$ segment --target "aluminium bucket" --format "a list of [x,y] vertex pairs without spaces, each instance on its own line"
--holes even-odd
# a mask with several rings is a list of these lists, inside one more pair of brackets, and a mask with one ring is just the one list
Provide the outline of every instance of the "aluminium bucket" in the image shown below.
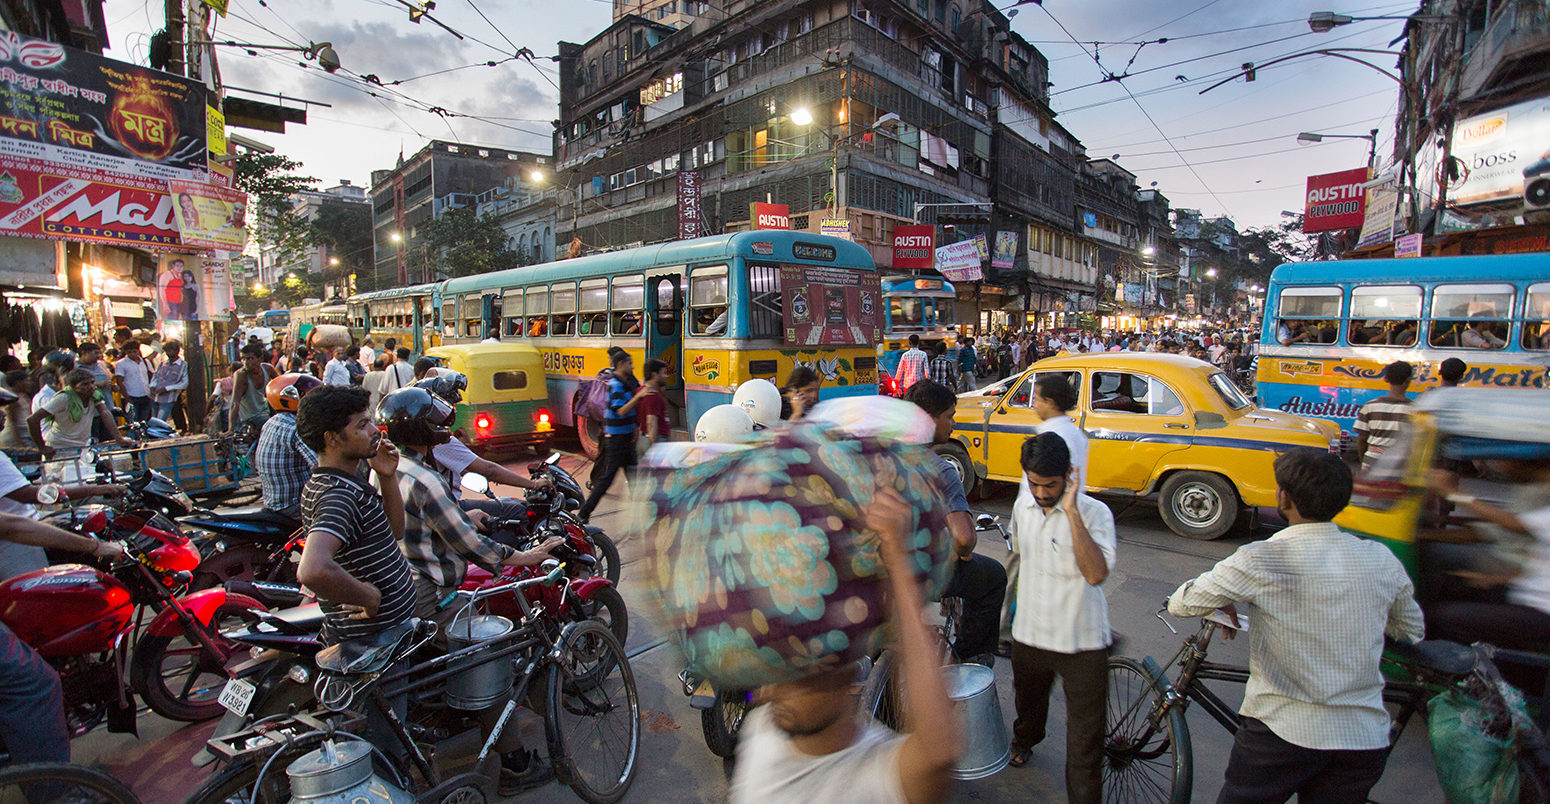
[[953,665],[942,668],[948,695],[961,719],[964,738],[963,749],[953,768],[954,778],[966,780],[988,777],[1006,767],[1010,759],[1010,738],[1001,710],[993,670],[983,665],[970,663]]
[[[444,699],[449,707],[466,711],[480,711],[508,698],[512,691],[516,671],[510,657],[488,661],[481,655],[484,651],[477,651],[458,662],[466,668],[448,677],[445,684]],[[480,615],[457,618],[447,630],[448,650],[452,652],[509,635],[515,627],[510,619],[496,615]]]

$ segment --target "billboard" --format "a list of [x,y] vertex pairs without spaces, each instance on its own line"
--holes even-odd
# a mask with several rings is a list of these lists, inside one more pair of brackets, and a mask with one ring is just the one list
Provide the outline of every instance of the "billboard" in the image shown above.
[[892,268],[909,270],[930,269],[934,267],[934,227],[930,225],[899,225],[894,227],[893,242]]
[[175,200],[175,216],[183,246],[196,249],[211,249],[240,252],[245,244],[247,235],[245,223],[247,196],[245,192],[219,187],[210,183],[168,180],[168,190]]
[[782,264],[780,268],[780,282],[783,298],[784,343],[789,346],[867,345],[879,342],[882,335],[881,294],[878,273],[823,267]]
[[935,248],[935,269],[945,277],[954,282],[983,280],[981,249],[983,245],[983,234],[976,238]]
[[134,65],[6,31],[0,31],[0,155],[26,157],[70,167],[161,179],[189,179],[206,168],[207,131],[205,87],[198,82],[158,70]]
[[852,239],[851,227],[849,219],[822,218],[820,222],[820,234],[850,240]]
[[1369,176],[1368,168],[1365,167],[1308,177],[1303,224],[1303,232],[1310,233],[1363,226],[1365,197],[1364,188]]
[[764,202],[751,202],[750,219],[753,229],[778,229],[787,230],[791,228],[790,222],[789,207],[784,204],[776,204]]
[[82,241],[160,250],[182,247],[173,210],[174,205],[165,180],[94,170],[78,170],[38,160],[0,155],[0,235]]
[[[1537,187],[1550,179],[1550,98],[1540,98],[1505,107],[1489,113],[1460,120],[1454,128],[1451,154],[1462,162],[1462,177],[1449,188],[1450,201],[1458,205],[1524,198],[1525,180]],[[1550,185],[1545,185],[1539,194],[1547,198],[1540,205],[1550,202]]]
[[1000,269],[1006,269],[1014,267],[1019,241],[1019,233],[1015,231],[997,231],[995,239],[995,247],[990,259],[992,267]]

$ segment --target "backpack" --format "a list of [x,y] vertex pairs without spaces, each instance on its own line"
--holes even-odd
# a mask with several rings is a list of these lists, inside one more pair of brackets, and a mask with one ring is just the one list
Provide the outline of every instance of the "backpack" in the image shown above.
[[576,416],[602,421],[606,418],[608,410],[608,384],[614,375],[613,368],[606,368],[599,371],[595,379],[582,381],[576,398],[575,411]]

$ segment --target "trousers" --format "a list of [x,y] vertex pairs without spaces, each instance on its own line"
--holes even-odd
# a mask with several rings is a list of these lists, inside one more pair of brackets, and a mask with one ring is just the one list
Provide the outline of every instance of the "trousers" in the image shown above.
[[1005,568],[993,558],[975,553],[966,561],[955,561],[951,578],[943,593],[943,597],[957,597],[963,599],[963,611],[953,652],[960,661],[967,661],[986,656],[993,656],[997,646],[1000,612],[1007,585],[1007,574]]
[[592,473],[593,488],[577,513],[583,520],[587,519],[605,495],[620,471],[636,465],[635,447],[636,433],[619,435],[605,435],[600,448],[601,453]]
[[70,762],[69,733],[63,706],[62,688],[58,674],[45,660],[4,625],[0,623],[0,733],[13,765],[35,762]]
[[1371,789],[1381,777],[1388,754],[1388,748],[1364,750],[1323,750],[1306,748],[1284,741],[1259,720],[1245,717],[1237,733],[1217,804],[1279,804],[1288,800],[1295,792],[1301,802],[1318,802],[1322,804],[1364,804]]
[[1107,648],[1067,654],[1036,648],[1013,640],[1011,655],[1013,671],[1016,716],[1013,726],[1012,751],[1030,749],[1044,739],[1049,709],[1049,699],[1055,676],[1060,676],[1067,705],[1067,737],[1065,774],[1068,800],[1071,804],[1101,804],[1107,691]]

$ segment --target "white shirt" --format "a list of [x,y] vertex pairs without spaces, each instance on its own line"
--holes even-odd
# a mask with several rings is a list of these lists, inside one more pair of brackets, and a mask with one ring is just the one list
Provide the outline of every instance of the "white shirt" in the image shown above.
[[[48,561],[44,548],[0,540],[0,581],[47,567]],[[36,512],[32,505],[13,500],[6,496],[13,492],[31,485],[15,466],[7,455],[0,453],[0,512],[32,518]]]
[[445,470],[449,483],[455,495],[461,495],[461,476],[478,456],[458,438],[454,437],[447,442],[432,448],[432,454],[437,464]]
[[1384,680],[1379,667],[1385,634],[1408,643],[1423,637],[1422,615],[1407,572],[1390,550],[1378,542],[1356,538],[1327,522],[1289,526],[1265,541],[1248,543],[1204,574],[1181,586],[1169,599],[1168,610],[1176,616],[1203,616],[1231,602],[1250,619],[1250,673],[1240,714],[1261,720],[1280,738],[1301,747],[1322,750],[1364,750],[1388,747],[1389,717],[1382,700]]
[[[1038,505],[1024,477],[1013,510],[1010,535],[1021,560],[1012,635],[1017,642],[1045,650],[1067,654],[1106,648],[1113,640],[1103,588],[1089,584],[1078,567],[1073,545],[1073,536],[1068,518],[1058,505],[1047,513]],[[1077,504],[1082,520],[1109,568],[1115,566],[1116,536],[1112,513],[1105,504],[1081,493]]]
[[1519,575],[1508,585],[1508,598],[1510,602],[1531,607],[1550,615],[1550,506],[1517,515],[1520,520],[1529,530],[1534,539],[1533,545],[1529,548]]
[[1087,473],[1089,440],[1087,436],[1068,415],[1061,415],[1041,422],[1036,428],[1036,433],[1053,432],[1060,436],[1066,443],[1070,452],[1070,462],[1077,470],[1081,486],[1085,490],[1087,483]]
[[414,381],[413,366],[407,361],[400,360],[386,367],[382,390],[384,395],[398,389],[412,385]]
[[372,347],[363,345],[360,351],[359,362],[368,372],[372,370],[372,366],[375,356],[375,352]]
[[[43,385],[33,397],[31,405],[31,412],[35,413],[43,409],[47,402],[59,393],[56,389],[48,385]],[[106,395],[107,390],[103,389]]]
[[128,358],[123,358],[114,367],[114,375],[123,378],[125,395],[131,397],[145,397],[149,395],[149,377],[145,360],[136,361]]
[[323,380],[327,385],[347,386],[351,385],[350,373],[343,360],[335,358],[329,360],[325,366]]
[[898,763],[901,746],[905,737],[872,720],[849,747],[830,754],[814,756],[803,753],[791,744],[790,738],[775,726],[768,704],[749,711],[740,731],[730,795],[730,804],[807,804],[811,802],[844,802],[848,804],[902,804],[907,801],[902,788]]

